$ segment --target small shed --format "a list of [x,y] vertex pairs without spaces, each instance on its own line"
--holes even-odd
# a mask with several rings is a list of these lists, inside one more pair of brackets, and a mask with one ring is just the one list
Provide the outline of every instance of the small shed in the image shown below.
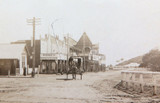
[[[27,49],[25,45],[26,44],[0,44],[0,75],[7,75],[8,73],[12,75],[23,75],[24,71],[23,68],[26,67],[27,69]],[[26,71],[27,73],[27,70]]]

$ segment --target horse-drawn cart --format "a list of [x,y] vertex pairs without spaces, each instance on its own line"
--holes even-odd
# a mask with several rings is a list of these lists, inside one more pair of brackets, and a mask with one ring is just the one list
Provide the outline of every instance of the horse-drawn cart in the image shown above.
[[68,75],[71,74],[72,74],[72,79],[76,79],[76,75],[79,74],[80,75],[80,79],[82,80],[82,76],[84,71],[83,62],[83,58],[81,57],[73,56],[69,58],[68,67],[68,69],[66,73],[67,74],[67,78],[68,80]]

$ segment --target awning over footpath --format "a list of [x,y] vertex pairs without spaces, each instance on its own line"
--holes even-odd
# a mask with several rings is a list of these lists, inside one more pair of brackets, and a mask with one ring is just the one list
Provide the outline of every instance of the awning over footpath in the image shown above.
[[25,44],[0,44],[0,59],[20,59],[21,56],[25,49]]

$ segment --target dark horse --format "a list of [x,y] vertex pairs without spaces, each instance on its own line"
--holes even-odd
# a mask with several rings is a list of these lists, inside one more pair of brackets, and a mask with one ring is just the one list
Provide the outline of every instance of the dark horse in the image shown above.
[[72,75],[72,79],[76,79],[77,68],[75,64],[75,62],[73,62],[73,64],[71,68]]
[[77,62],[77,65],[75,61],[74,62],[72,56],[69,60],[69,70],[67,72],[67,78],[68,80],[68,75],[71,74],[72,74],[72,79],[76,79],[76,74],[80,74],[81,76],[81,80],[82,78],[82,73],[80,69],[80,67]]

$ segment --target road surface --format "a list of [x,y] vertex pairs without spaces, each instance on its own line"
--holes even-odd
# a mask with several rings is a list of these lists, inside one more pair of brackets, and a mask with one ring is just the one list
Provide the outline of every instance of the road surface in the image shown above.
[[[23,77],[9,77],[11,78],[4,77],[0,77],[0,102],[3,103],[112,103],[131,103],[131,101],[138,102],[136,103],[140,102],[139,100],[135,100],[129,95],[125,93],[114,88],[113,87],[119,83],[121,78],[121,74],[120,76],[121,71],[105,71],[107,72],[89,73],[85,73],[83,76],[83,80],[80,80],[80,76],[78,74],[77,79],[78,80],[65,80],[66,76],[67,75],[60,75],[50,74],[46,75],[42,74],[38,76],[35,77],[37,78]],[[69,78],[71,78],[71,75],[69,75]]]

